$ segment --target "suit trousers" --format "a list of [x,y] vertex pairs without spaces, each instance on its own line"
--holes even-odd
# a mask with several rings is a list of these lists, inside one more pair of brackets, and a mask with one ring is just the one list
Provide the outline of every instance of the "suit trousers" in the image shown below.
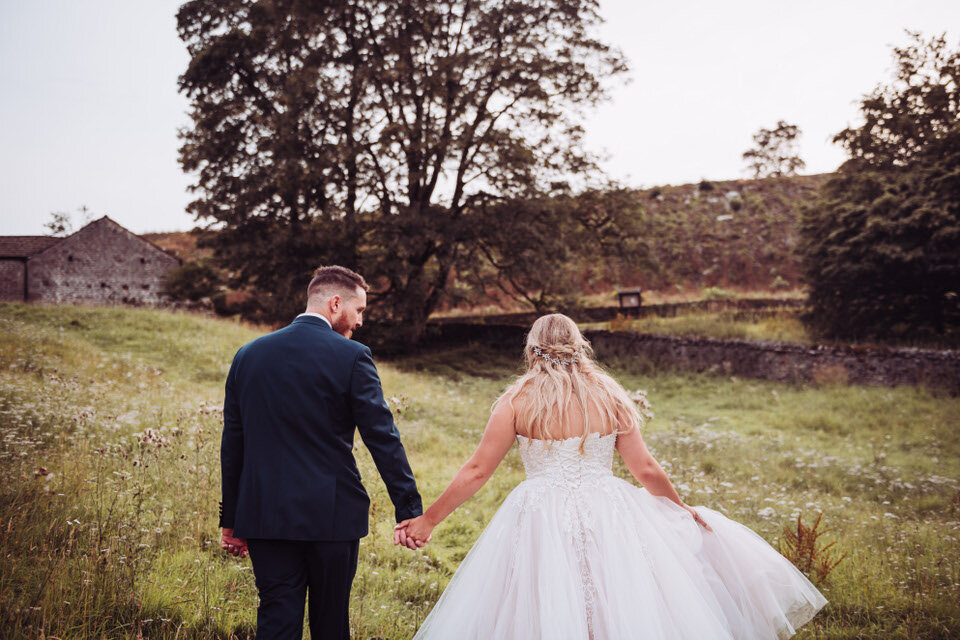
[[306,541],[259,539],[248,539],[247,544],[259,595],[256,640],[302,640],[305,600],[309,589],[309,622],[312,640],[350,640],[349,616],[350,591],[357,567],[359,540],[339,541]]

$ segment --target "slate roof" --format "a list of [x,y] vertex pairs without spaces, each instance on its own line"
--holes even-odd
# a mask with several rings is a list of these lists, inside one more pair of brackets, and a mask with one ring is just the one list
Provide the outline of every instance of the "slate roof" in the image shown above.
[[64,238],[48,236],[0,236],[0,258],[27,258],[36,254],[62,241]]
[[138,234],[131,232],[121,225],[107,216],[105,216],[90,222],[85,226],[66,237],[42,236],[0,236],[0,259],[27,259],[79,233],[90,226],[108,222],[123,230],[131,236],[149,245],[156,250],[176,260],[182,264],[183,260],[174,252],[164,248]]

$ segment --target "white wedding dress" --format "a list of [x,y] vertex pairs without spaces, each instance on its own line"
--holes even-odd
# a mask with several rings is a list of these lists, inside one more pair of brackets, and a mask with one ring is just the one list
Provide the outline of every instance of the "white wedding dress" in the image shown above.
[[685,509],[611,474],[616,435],[589,435],[585,444],[586,455],[578,452],[580,437],[549,442],[517,436],[527,476],[508,496],[463,561],[417,633],[415,640],[615,640],[777,640],[790,637],[828,601],[798,569],[751,529],[705,506],[693,507],[714,531],[703,529]]

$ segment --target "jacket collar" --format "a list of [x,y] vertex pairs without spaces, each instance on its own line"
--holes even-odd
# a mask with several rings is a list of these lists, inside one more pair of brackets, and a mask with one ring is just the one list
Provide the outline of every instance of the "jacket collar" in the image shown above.
[[331,326],[323,319],[307,315],[303,315],[294,319],[291,324],[300,324],[304,323],[318,326],[324,329],[332,330]]

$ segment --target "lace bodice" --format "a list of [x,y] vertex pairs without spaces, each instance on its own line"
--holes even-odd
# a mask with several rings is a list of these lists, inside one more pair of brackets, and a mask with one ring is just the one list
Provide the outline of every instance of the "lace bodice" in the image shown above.
[[517,439],[528,480],[541,480],[561,488],[575,488],[586,482],[612,476],[612,464],[616,438],[616,433],[602,436],[597,433],[590,433],[584,444],[585,454],[579,451],[581,437],[549,441],[528,438],[518,434]]

